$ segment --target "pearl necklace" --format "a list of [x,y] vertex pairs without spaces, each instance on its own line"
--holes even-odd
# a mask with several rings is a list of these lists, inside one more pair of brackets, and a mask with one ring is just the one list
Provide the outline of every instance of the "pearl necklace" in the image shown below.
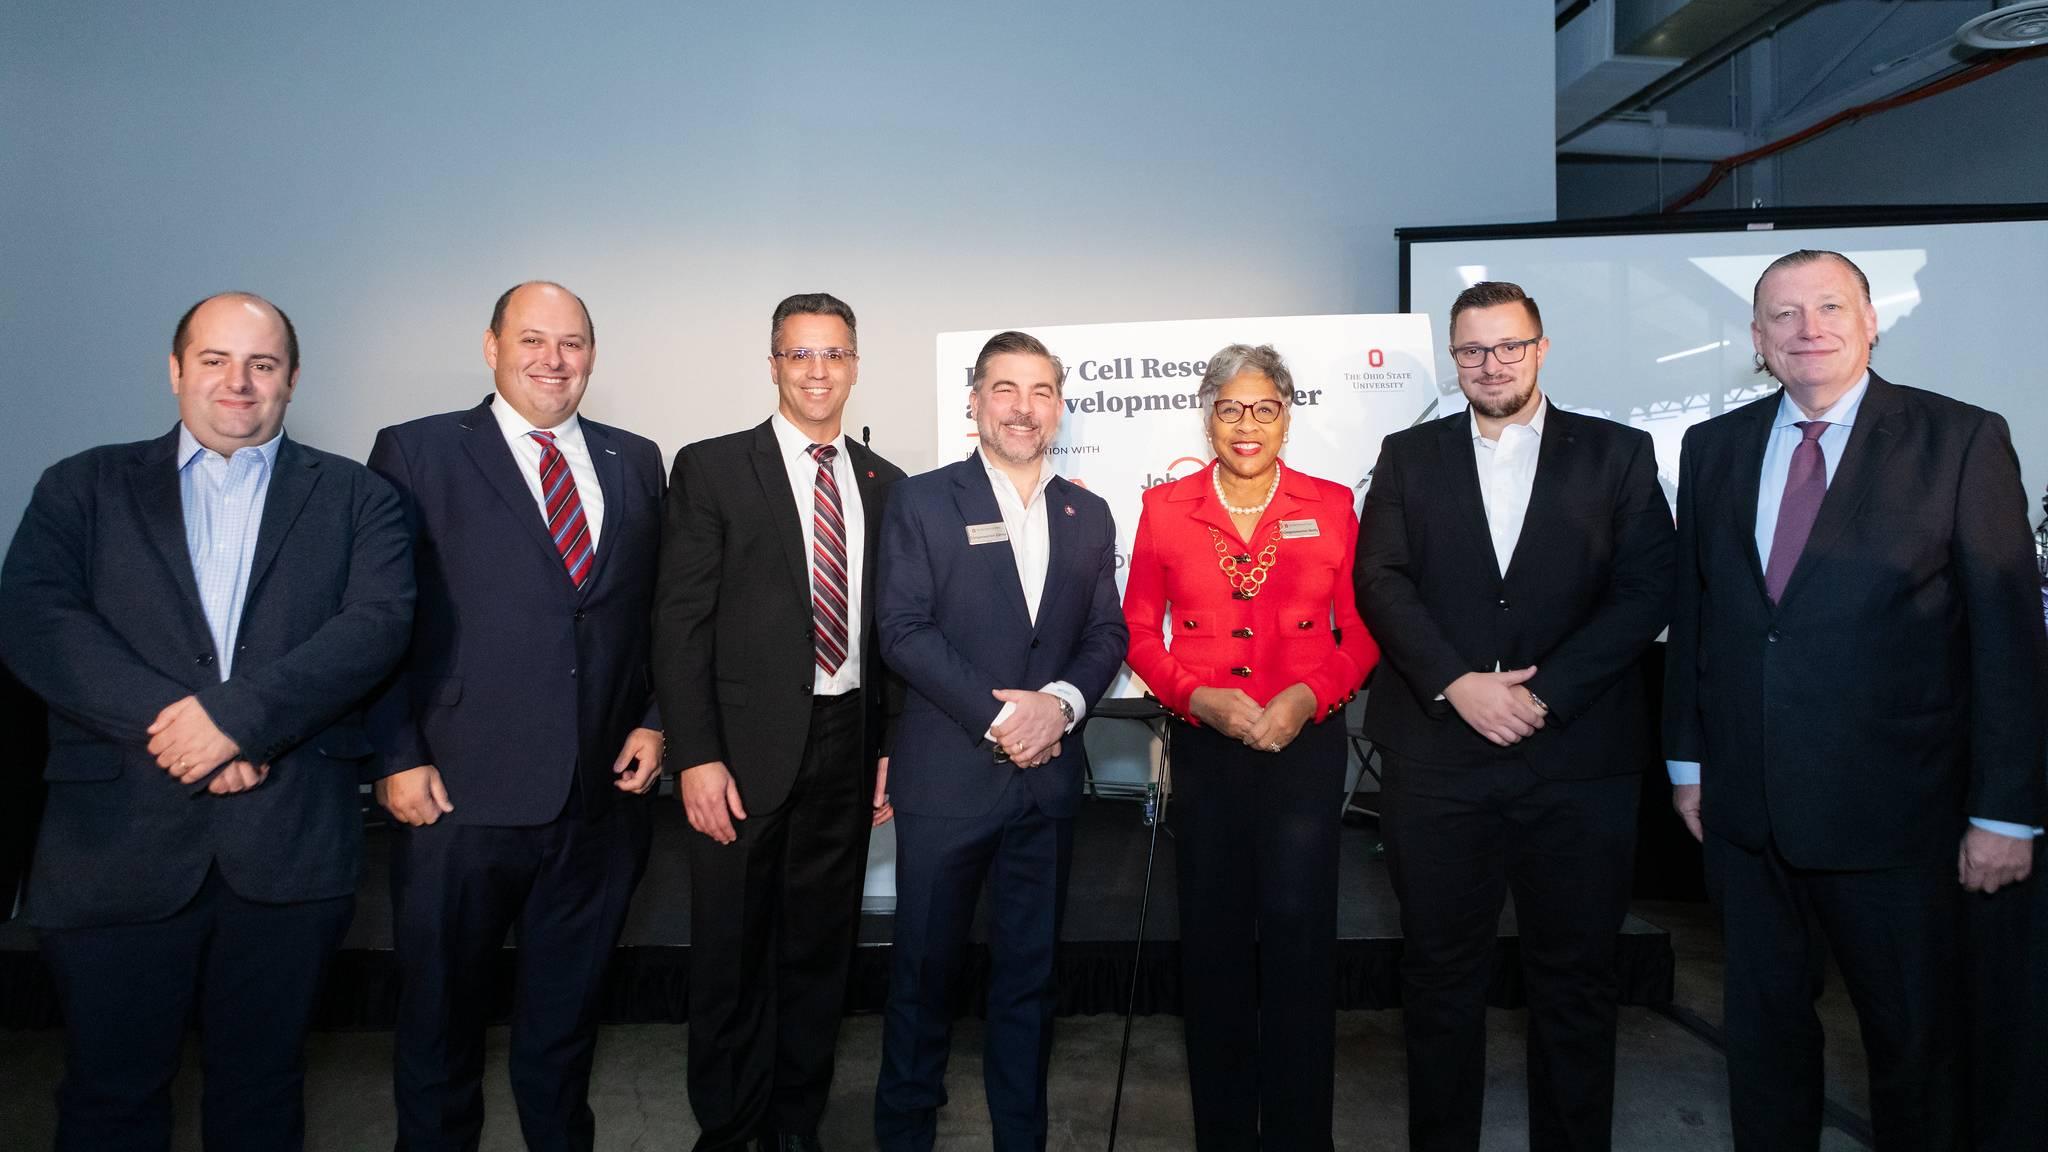
[[1225,493],[1220,477],[1221,466],[1220,459],[1212,471],[1212,483],[1219,501],[1229,514],[1241,516],[1253,516],[1262,514],[1270,505],[1276,495],[1282,467],[1279,461],[1275,460],[1274,475],[1264,500],[1255,505],[1242,507],[1231,504]]

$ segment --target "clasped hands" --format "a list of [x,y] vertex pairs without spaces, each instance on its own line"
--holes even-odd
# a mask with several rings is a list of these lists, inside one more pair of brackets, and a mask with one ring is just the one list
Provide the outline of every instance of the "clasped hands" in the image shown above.
[[1470,672],[1459,677],[1444,689],[1443,696],[1466,723],[1481,735],[1498,746],[1507,747],[1533,735],[1544,726],[1546,710],[1523,684],[1537,672],[1535,665],[1520,669],[1494,672]]
[[1275,696],[1263,708],[1239,688],[1204,687],[1196,689],[1190,698],[1189,709],[1204,725],[1257,750],[1277,752],[1292,743],[1315,710],[1317,697],[1306,684],[1296,683]]
[[190,785],[212,774],[206,789],[210,794],[225,795],[249,790],[264,782],[271,768],[268,764],[254,765],[238,757],[239,748],[235,741],[220,731],[195,696],[188,695],[162,709],[147,728],[149,753],[179,784]]
[[1009,713],[988,729],[988,737],[1020,768],[1036,768],[1060,754],[1067,720],[1058,697],[1048,692],[1013,689],[994,689],[991,694],[1008,708]]

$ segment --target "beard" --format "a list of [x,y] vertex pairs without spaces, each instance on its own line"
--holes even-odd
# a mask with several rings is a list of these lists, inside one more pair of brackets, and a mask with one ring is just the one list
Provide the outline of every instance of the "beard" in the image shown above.
[[[1046,440],[1041,434],[1029,451],[1021,454],[1006,445],[1000,434],[1001,429],[1012,425],[998,425],[996,431],[985,431],[980,434],[980,444],[984,451],[1012,467],[1021,467],[1029,465],[1044,457],[1047,446]],[[1028,426],[1034,433],[1041,432],[1040,427],[1035,423]],[[1023,425],[1013,425],[1019,428],[1028,427]]]
[[1495,401],[1468,396],[1468,405],[1487,419],[1509,419],[1522,411],[1529,403],[1536,389],[1536,382],[1532,379],[1520,392],[1507,395]]

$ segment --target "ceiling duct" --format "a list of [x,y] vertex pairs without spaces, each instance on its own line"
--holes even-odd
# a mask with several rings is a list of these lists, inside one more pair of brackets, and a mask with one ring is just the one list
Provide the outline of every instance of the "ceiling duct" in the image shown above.
[[1560,143],[1616,108],[1639,108],[1699,76],[1747,45],[1816,5],[1820,0],[1592,0],[1557,31],[1557,129]]

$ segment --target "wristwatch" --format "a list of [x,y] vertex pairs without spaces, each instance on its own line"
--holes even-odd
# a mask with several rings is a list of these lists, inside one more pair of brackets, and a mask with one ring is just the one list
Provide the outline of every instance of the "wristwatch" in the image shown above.
[[1076,722],[1076,716],[1074,710],[1070,702],[1063,697],[1054,695],[1064,719],[1064,725],[1069,728]]

